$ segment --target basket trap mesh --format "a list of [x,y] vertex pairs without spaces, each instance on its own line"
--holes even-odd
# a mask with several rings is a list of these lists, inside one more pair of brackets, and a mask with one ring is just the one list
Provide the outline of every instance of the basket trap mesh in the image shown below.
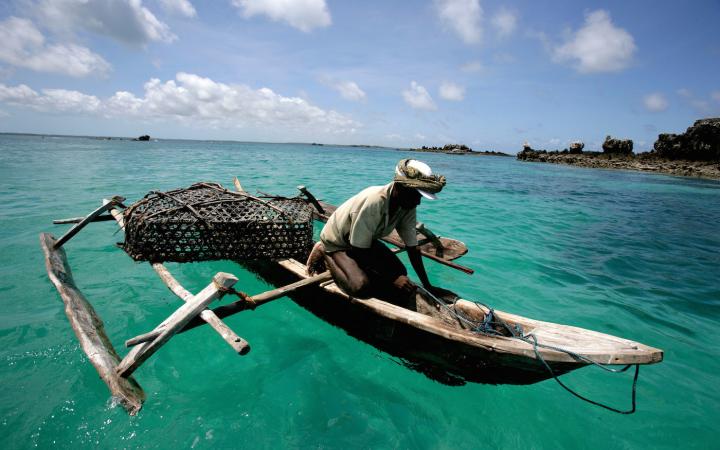
[[125,242],[122,247],[135,260],[158,262],[170,261],[185,262],[226,259],[241,260],[287,258],[291,257],[303,260],[312,246],[313,225],[311,208],[302,200],[273,197],[258,198],[248,194],[230,191],[215,183],[197,183],[187,188],[164,192],[150,192],[142,199],[125,210]]

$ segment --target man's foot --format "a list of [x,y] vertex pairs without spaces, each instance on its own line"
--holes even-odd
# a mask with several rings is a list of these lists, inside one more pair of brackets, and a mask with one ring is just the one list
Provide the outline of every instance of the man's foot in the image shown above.
[[308,275],[312,275],[326,271],[324,246],[320,240],[314,246],[309,256],[306,264],[307,270]]

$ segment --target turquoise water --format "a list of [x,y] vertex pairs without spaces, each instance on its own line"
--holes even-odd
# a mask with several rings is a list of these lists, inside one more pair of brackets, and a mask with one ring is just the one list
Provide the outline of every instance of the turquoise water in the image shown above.
[[[219,142],[167,141],[147,143],[0,135],[0,298],[2,302],[0,317],[0,448],[63,447],[94,448],[228,448],[716,448],[719,432],[720,306],[720,182],[519,162],[511,158],[413,154],[394,150]],[[176,337],[135,372],[149,399],[135,418],[110,403],[107,389],[80,349],[64,313],[59,295],[48,279],[38,241],[40,231],[62,234],[69,226],[52,226],[51,219],[84,215],[115,193],[136,201],[150,190],[166,190],[206,179],[230,186],[237,175],[247,189],[294,196],[297,184],[305,184],[320,197],[337,204],[367,185],[387,183],[395,163],[407,155],[421,158],[450,180],[441,201],[422,203],[418,217],[437,233],[465,241],[471,252],[459,261],[477,270],[473,277],[426,261],[431,279],[464,295],[530,317],[572,324],[637,340],[665,350],[665,362],[640,369],[637,412],[629,417],[614,414],[578,401],[551,380],[527,386],[469,384],[454,387],[440,384],[398,363],[393,357],[349,336],[286,298],[225,320],[253,346],[248,356],[238,357],[212,330],[203,328]],[[65,246],[77,283],[104,320],[108,335],[120,352],[127,338],[150,330],[180,305],[147,264],[134,263],[113,244],[123,239],[112,222],[91,224]],[[591,397],[627,408],[632,374],[612,375],[588,367],[564,376],[563,380]],[[240,278],[237,288],[253,294],[272,288],[231,261],[168,266],[190,291],[199,291],[218,270],[232,272]]]

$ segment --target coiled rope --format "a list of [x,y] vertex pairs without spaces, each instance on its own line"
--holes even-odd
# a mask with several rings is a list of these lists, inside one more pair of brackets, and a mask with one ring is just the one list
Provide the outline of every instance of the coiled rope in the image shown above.
[[[512,326],[495,315],[494,309],[481,302],[472,302],[486,315],[482,322],[478,322],[466,317],[460,312],[453,308],[421,286],[417,288],[425,295],[433,300],[459,321],[465,324],[471,331],[488,336],[500,336],[508,338],[517,339],[532,345],[536,357],[544,366],[555,381],[565,390],[577,398],[591,404],[619,414],[633,414],[636,410],[636,388],[639,375],[639,364],[634,364],[635,371],[632,384],[631,408],[627,410],[622,410],[585,397],[563,383],[558,377],[539,351],[539,347],[564,353],[575,359],[595,366],[612,373],[621,373],[627,371],[633,364],[629,364],[619,369],[611,368],[606,364],[595,361],[590,358],[562,348],[539,343],[537,337],[533,333],[525,334],[519,325]],[[496,329],[495,324],[509,331],[510,336],[505,335]],[[481,306],[486,308],[488,312],[483,311]]]

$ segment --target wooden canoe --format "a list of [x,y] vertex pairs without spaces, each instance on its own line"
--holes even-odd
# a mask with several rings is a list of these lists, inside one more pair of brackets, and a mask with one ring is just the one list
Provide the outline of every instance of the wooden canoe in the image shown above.
[[[400,358],[404,364],[439,381],[451,384],[461,384],[467,381],[488,383],[527,384],[550,378],[551,374],[538,358],[533,344],[511,337],[491,336],[472,331],[467,324],[458,320],[447,308],[460,312],[474,321],[481,321],[487,311],[476,303],[461,299],[449,304],[446,309],[418,292],[415,305],[409,309],[376,298],[362,299],[349,297],[331,280],[313,289],[308,289],[292,294],[291,298],[325,320],[344,329],[350,334]],[[494,315],[512,326],[520,326],[524,335],[534,334],[540,344],[564,349],[601,364],[621,365],[634,364],[653,364],[663,360],[663,351],[637,342],[577,327],[536,320],[496,310]],[[308,278],[305,265],[292,258],[269,263],[257,263],[248,267],[272,283],[286,283],[293,280]],[[557,376],[588,365],[587,361],[579,360],[567,353],[539,346],[537,351]]]

